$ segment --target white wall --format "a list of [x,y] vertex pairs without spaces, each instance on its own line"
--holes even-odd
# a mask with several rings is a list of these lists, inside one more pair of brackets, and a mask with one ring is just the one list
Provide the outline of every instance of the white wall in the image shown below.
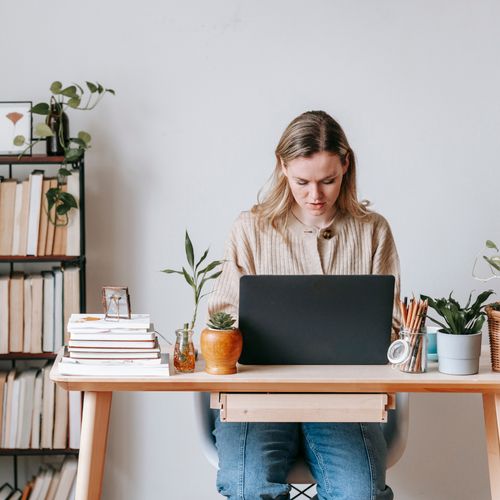
[[[129,285],[134,311],[151,313],[158,330],[170,337],[191,316],[191,293],[180,277],[163,275],[159,270],[184,265],[183,238],[188,227],[198,254],[211,244],[211,258],[219,258],[231,223],[241,211],[249,208],[274,167],[273,151],[283,130],[293,117],[309,109],[325,109],[340,121],[358,157],[361,196],[370,199],[392,226],[401,259],[403,292],[441,296],[452,291],[462,301],[470,290],[486,288],[469,274],[475,256],[487,238],[499,243],[500,127],[499,70],[500,42],[500,4],[494,0],[358,1],[244,1],[92,0],[86,1],[2,1],[0,100],[47,100],[54,79],[67,84],[95,80],[116,91],[116,97],[107,96],[92,113],[69,112],[72,134],[84,129],[94,136],[87,160],[88,311],[99,311],[101,285]],[[182,500],[216,500],[215,472],[200,453],[190,394],[118,393],[114,395],[103,495],[106,500],[167,497]],[[443,500],[490,499],[481,398],[476,395],[413,395],[410,437],[406,455],[387,477],[398,498]]]

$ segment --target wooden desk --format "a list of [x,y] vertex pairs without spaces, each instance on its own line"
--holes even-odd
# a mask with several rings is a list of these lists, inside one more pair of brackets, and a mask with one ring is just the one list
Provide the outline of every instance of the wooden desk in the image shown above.
[[460,393],[482,393],[484,412],[492,500],[500,500],[500,373],[492,372],[488,347],[483,345],[479,374],[470,376],[454,376],[442,374],[437,371],[437,363],[431,363],[426,374],[407,374],[387,366],[238,366],[238,373],[233,375],[217,376],[205,374],[205,362],[201,359],[197,361],[195,373],[167,377],[117,378],[62,376],[58,370],[59,355],[51,372],[51,378],[65,390],[85,391],[80,452],[78,470],[76,500],[100,500],[101,494],[112,393],[116,391],[184,391],[233,392],[326,393],[383,393],[406,392]]

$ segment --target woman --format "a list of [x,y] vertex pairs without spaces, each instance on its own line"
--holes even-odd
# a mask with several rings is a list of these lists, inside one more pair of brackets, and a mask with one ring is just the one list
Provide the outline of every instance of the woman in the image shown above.
[[[270,188],[263,199],[248,212],[243,212],[235,222],[225,246],[223,272],[214,284],[214,290],[209,300],[208,315],[221,310],[238,316],[239,279],[242,275],[269,274],[283,275],[320,274],[390,274],[396,277],[395,297],[399,297],[399,260],[389,225],[382,216],[368,210],[368,202],[358,202],[356,190],[356,167],[354,154],[340,125],[324,111],[312,111],[300,115],[287,127],[276,149],[277,162]],[[289,499],[290,488],[285,481],[298,450],[302,449],[317,483],[317,498],[323,500],[387,500],[393,498],[392,490],[385,484],[386,460],[386,445],[379,423],[223,423],[217,418],[214,434],[219,455],[218,492],[232,500]],[[393,339],[400,323],[399,311],[395,300],[393,318]]]

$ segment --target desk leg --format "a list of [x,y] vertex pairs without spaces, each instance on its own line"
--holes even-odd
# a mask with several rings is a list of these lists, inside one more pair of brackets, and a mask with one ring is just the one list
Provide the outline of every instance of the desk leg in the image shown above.
[[485,424],[487,444],[487,448],[489,469],[491,492],[491,496],[492,500],[500,500],[500,435],[499,431],[500,419],[500,394],[483,394],[483,403]]
[[111,405],[112,392],[85,392],[81,436],[81,444],[78,463],[78,469],[76,489],[76,500],[100,500],[103,478],[109,421]]

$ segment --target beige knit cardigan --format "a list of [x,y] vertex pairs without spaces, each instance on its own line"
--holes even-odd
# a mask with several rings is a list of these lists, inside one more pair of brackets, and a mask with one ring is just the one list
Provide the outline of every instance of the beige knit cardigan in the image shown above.
[[[206,321],[215,312],[223,310],[238,318],[239,288],[239,278],[243,275],[308,275],[312,274],[357,275],[373,274],[392,275],[396,278],[393,318],[392,339],[395,340],[401,324],[401,315],[397,302],[400,295],[400,268],[398,255],[390,228],[386,220],[380,214],[372,213],[368,222],[359,221],[352,216],[338,211],[329,226],[321,229],[305,225],[290,213],[287,219],[288,242],[285,242],[281,235],[266,222],[262,231],[257,225],[255,215],[250,212],[243,212],[234,223],[224,248],[223,259],[227,260],[222,267],[223,272],[215,281],[208,303]],[[333,236],[329,239],[324,237],[326,230],[330,230]]]

